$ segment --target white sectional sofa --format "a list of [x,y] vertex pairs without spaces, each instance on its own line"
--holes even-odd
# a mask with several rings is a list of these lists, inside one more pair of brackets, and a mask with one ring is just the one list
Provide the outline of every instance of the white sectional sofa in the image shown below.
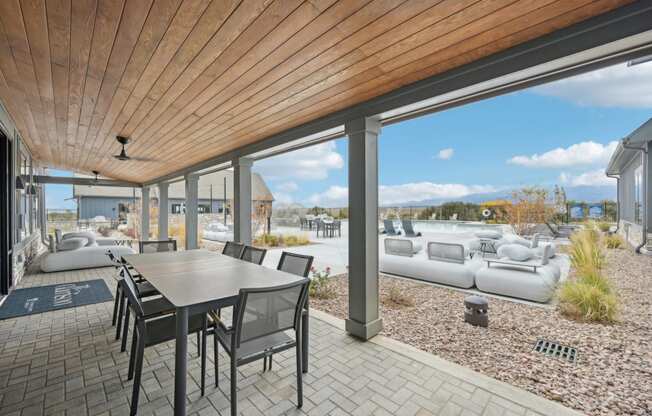
[[464,246],[460,244],[436,243],[430,241],[425,251],[418,250],[414,247],[417,243],[409,239],[388,238],[384,240],[385,253],[380,256],[380,271],[382,272],[415,278],[421,280],[463,288],[472,288],[475,284],[475,272],[483,266],[479,258],[471,259],[466,256]]

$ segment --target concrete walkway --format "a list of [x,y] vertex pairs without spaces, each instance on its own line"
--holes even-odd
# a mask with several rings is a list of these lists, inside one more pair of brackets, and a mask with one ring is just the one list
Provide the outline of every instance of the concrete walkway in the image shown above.
[[[294,355],[292,351],[274,356],[274,370],[263,374],[260,362],[239,368],[239,410],[246,415],[451,415],[572,415],[576,413],[559,405],[390,339],[380,336],[365,344],[354,339],[344,333],[342,321],[314,310],[311,319],[310,372],[304,379],[305,402],[302,409],[296,409],[296,387]],[[131,382],[126,380],[128,354],[120,353],[111,324],[112,301],[93,305],[0,321],[0,415],[126,415],[131,395]],[[172,415],[174,347],[169,343],[146,350],[139,415]],[[220,360],[220,389],[209,385],[206,396],[198,395],[199,362],[194,353],[196,347],[189,345],[188,415],[225,415],[229,413],[227,356]],[[114,291],[113,268],[27,275],[18,287],[25,287],[102,278]],[[212,342],[209,342],[208,380],[213,380]]]

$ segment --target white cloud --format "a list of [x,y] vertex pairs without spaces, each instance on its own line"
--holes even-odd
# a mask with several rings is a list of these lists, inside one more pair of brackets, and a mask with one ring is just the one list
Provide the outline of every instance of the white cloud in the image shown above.
[[379,190],[381,204],[391,204],[409,202],[416,202],[434,199],[452,199],[464,197],[473,194],[493,192],[497,190],[493,186],[487,185],[442,184],[427,182],[417,182],[398,185],[384,186],[380,186]]
[[534,154],[530,156],[524,155],[515,156],[508,160],[508,163],[535,168],[548,168],[573,167],[579,165],[589,165],[606,164],[617,146],[618,142],[613,141],[605,145],[591,141],[587,141],[571,145],[566,148],[557,148],[541,154]]
[[615,179],[607,177],[604,170],[598,169],[575,175],[562,172],[559,177],[560,182],[572,186],[612,186],[616,184]]
[[293,192],[297,191],[299,188],[296,182],[290,181],[286,182],[284,182],[279,184],[275,186],[275,188],[282,192],[290,193]]
[[294,202],[294,198],[290,194],[283,192],[274,192],[273,195],[275,203],[288,204],[290,204]]
[[348,205],[348,187],[334,185],[329,187],[325,192],[314,194],[309,197],[308,200],[311,204],[316,206],[335,207],[342,207]]
[[452,148],[447,148],[440,150],[437,155],[436,158],[443,160],[447,160],[451,159],[454,153],[454,149]]
[[625,64],[621,64],[554,82],[533,89],[532,91],[538,94],[557,97],[585,106],[643,108],[652,108],[652,63],[645,63],[629,67]]
[[[379,194],[380,204],[384,205],[388,205],[400,203],[425,201],[435,199],[454,199],[463,197],[474,194],[494,192],[498,189],[489,185],[438,184],[429,182],[420,182],[416,183],[408,183],[399,185],[379,186]],[[348,188],[340,186],[331,186],[324,192],[312,195],[308,200],[310,204],[314,205],[330,207],[339,207],[348,205]]]
[[330,141],[276,156],[256,162],[254,170],[261,174],[266,181],[273,180],[301,179],[302,180],[322,180],[327,178],[329,171],[343,168],[344,164],[344,159],[336,150],[335,142]]

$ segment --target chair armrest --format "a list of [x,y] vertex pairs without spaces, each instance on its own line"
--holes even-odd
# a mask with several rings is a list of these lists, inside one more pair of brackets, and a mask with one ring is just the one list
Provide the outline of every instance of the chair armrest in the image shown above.
[[216,311],[212,310],[208,312],[208,315],[215,325],[219,325],[222,330],[227,333],[233,332],[233,328],[231,327],[227,327],[225,323],[221,320],[221,318],[217,313]]

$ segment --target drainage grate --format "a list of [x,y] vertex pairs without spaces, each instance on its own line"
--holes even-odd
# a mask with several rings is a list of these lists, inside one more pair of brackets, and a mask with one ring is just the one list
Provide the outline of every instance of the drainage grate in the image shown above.
[[552,357],[560,358],[572,363],[576,362],[577,356],[577,352],[576,348],[571,347],[562,345],[558,343],[549,341],[543,339],[539,339],[536,343],[534,350]]

